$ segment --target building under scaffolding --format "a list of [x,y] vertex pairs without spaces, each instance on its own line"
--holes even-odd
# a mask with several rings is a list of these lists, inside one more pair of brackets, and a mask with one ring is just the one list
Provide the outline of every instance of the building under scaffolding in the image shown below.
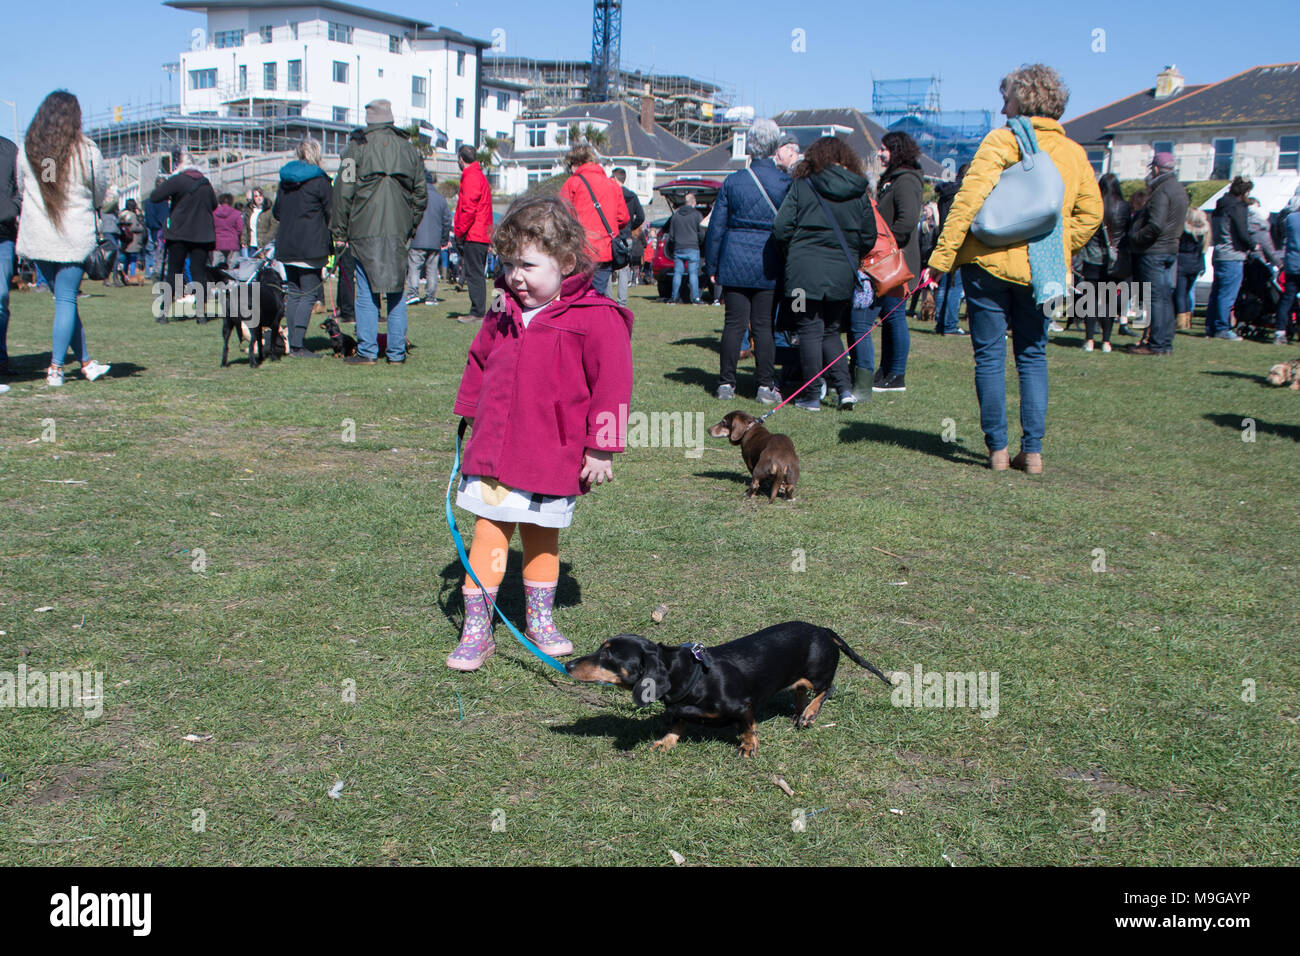
[[[608,100],[624,102],[640,113],[642,95],[654,98],[654,120],[685,142],[707,147],[729,140],[733,124],[723,117],[735,95],[725,85],[686,76],[656,73],[640,69],[619,68],[608,77]],[[485,78],[505,80],[524,85],[522,118],[540,118],[552,115],[586,101],[593,78],[591,61],[543,60],[524,57],[483,56]]]
[[972,158],[979,144],[992,128],[992,113],[987,110],[943,110],[941,99],[941,79],[935,76],[925,78],[913,78],[882,80],[873,79],[872,106],[875,120],[887,129],[905,132],[914,138],[924,153],[954,171]]

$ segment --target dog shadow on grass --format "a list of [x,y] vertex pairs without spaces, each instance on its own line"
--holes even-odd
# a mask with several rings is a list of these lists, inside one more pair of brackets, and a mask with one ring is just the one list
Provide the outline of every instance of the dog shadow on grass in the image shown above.
[[[604,714],[579,718],[569,725],[553,725],[548,728],[553,733],[571,736],[611,738],[615,750],[629,752],[664,736],[672,725],[664,713],[638,713]],[[696,724],[688,721],[678,746],[707,740],[712,745],[723,745],[734,750],[739,745],[739,728],[733,724]],[[765,703],[756,717],[761,748],[764,733],[779,732],[783,720],[788,724],[793,719],[794,697],[792,692],[782,692]],[[634,707],[627,689],[608,688],[609,694],[623,694],[629,708]]]
[[713,336],[702,336],[682,338],[670,343],[673,345],[694,345],[716,354],[720,351],[720,335]]
[[[499,609],[518,627],[523,623],[524,605],[522,581],[522,551],[512,548],[507,559],[506,573],[498,594]],[[465,571],[459,560],[454,560],[441,569],[438,606],[449,623],[458,630],[464,617],[464,602],[461,590],[465,576]],[[571,573],[572,564],[561,561],[555,601],[555,607],[572,607],[581,604],[581,587]]]
[[1268,383],[1266,375],[1262,375],[1228,370],[1202,370],[1200,374],[1221,377],[1237,378],[1253,381],[1262,386],[1273,387]]
[[711,470],[693,473],[695,477],[707,478],[722,481],[729,481],[737,485],[746,486],[750,484],[752,478],[741,470],[728,471],[716,470]]
[[717,373],[691,367],[681,366],[677,370],[664,373],[663,377],[668,380],[694,387],[699,387],[712,395],[716,386],[717,378]]
[[[9,356],[9,373],[3,380],[9,383],[38,381],[45,378],[49,365],[49,352]],[[147,367],[128,362],[112,361],[108,378],[126,378],[135,376],[147,370]],[[82,378],[72,359],[65,366],[65,375],[69,380]]]
[[987,455],[977,454],[954,442],[945,442],[939,434],[897,427],[875,422],[850,422],[841,429],[839,439],[841,443],[867,442],[893,444],[944,459],[955,463],[984,465],[987,461]]
[[1270,434],[1300,442],[1300,425],[1285,423],[1277,423],[1265,421],[1250,416],[1207,413],[1203,417],[1214,424],[1240,432],[1245,428],[1247,421],[1253,422],[1253,426],[1256,433]]

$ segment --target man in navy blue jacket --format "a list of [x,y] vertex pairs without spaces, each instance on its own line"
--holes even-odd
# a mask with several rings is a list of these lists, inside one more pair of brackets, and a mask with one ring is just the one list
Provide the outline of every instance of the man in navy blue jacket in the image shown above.
[[[162,232],[165,227],[171,204],[166,200],[154,202],[146,198],[145,207],[146,244],[145,248],[146,260],[146,276],[151,279],[158,279],[162,258]],[[166,177],[158,176],[155,182],[155,188],[162,185]]]

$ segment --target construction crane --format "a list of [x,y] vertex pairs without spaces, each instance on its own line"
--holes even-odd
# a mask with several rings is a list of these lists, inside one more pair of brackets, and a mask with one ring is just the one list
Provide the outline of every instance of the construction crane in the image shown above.
[[617,75],[620,65],[621,29],[621,14],[622,0],[594,0],[593,28],[590,81],[587,98],[592,102],[602,102],[608,100],[610,83]]

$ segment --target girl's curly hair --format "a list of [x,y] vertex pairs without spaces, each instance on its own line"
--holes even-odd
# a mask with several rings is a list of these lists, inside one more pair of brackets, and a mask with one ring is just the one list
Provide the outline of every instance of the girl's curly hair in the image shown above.
[[899,131],[892,131],[884,135],[881,140],[881,145],[890,151],[890,158],[886,171],[901,167],[919,169],[921,152],[919,145],[909,134]]
[[547,255],[563,263],[572,255],[576,264],[574,271],[591,275],[596,267],[586,252],[586,231],[567,203],[557,197],[520,198],[513,203],[493,235],[493,246],[501,259],[514,259],[521,256],[526,245],[535,244]]
[[805,178],[832,165],[839,165],[860,176],[865,176],[865,166],[862,160],[844,141],[832,135],[817,140],[807,149],[802,160],[796,165],[791,174],[795,178]]
[[[77,97],[65,90],[56,90],[48,95],[41,103],[26,132],[24,143],[26,157],[37,178],[47,215],[56,229],[60,228],[67,200],[67,186],[74,174],[73,163],[81,164],[80,148],[83,142],[81,109]],[[46,175],[47,163],[53,161],[53,175]]]
[[1069,98],[1069,91],[1057,71],[1041,63],[1023,66],[1003,77],[999,89],[1004,98],[1013,94],[1018,104],[1019,114],[1028,117],[1039,116],[1057,120],[1063,115]]

